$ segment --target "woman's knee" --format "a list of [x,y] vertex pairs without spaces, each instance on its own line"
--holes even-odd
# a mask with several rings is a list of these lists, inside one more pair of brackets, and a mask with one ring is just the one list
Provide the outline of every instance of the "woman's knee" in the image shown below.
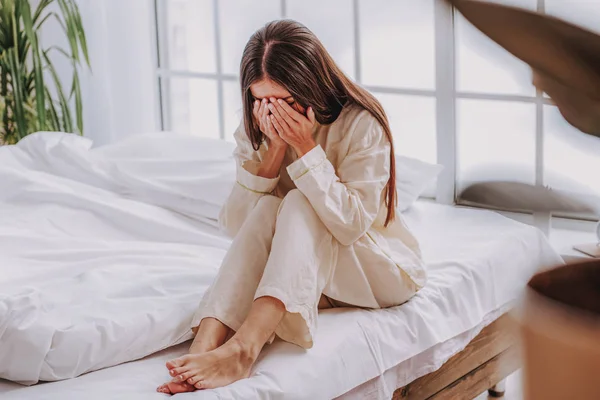
[[275,213],[280,205],[282,199],[276,196],[272,195],[263,195],[258,201],[255,208],[261,211],[272,211]]
[[301,191],[294,189],[289,192],[284,198],[280,206],[277,218],[278,222],[283,221],[296,227],[300,225],[309,225],[316,228],[317,226],[321,227],[322,223],[308,199]]
[[306,197],[301,191],[297,189],[293,189],[286,194],[281,205],[281,208],[284,209],[298,210],[303,208],[312,210],[310,203]]

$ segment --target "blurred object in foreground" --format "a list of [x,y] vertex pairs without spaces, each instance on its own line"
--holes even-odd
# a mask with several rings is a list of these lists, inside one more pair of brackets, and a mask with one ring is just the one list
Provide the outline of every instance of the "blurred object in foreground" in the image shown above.
[[598,374],[600,370],[600,261],[595,261],[563,266],[537,274],[531,279],[521,310],[520,320],[522,329],[525,385],[524,390],[524,398],[528,400],[563,400],[567,399],[588,400],[600,398],[600,383]]
[[[593,194],[587,194],[575,193],[563,190],[555,190],[542,186],[537,186],[526,183],[506,181],[488,181],[474,183],[465,188],[459,195],[459,202],[464,205],[489,208],[502,211],[525,212],[547,215],[547,224],[537,225],[545,234],[549,235],[550,217],[554,214],[560,214],[583,218],[597,218],[600,214],[600,196]],[[597,234],[597,241],[593,243],[587,243],[574,246],[576,250],[595,258],[600,258],[600,223],[596,226]]]
[[[525,395],[526,400],[600,399],[600,262],[594,261],[585,263],[562,266],[536,275],[530,282],[523,305],[521,319],[524,357]],[[589,31],[549,16],[511,7],[471,0],[448,0],[476,27],[511,53],[533,68],[534,85],[551,97],[566,120],[584,133],[600,138],[600,36]],[[509,182],[487,182],[467,188],[462,195],[501,207],[513,206],[536,211],[559,211],[566,208],[577,212],[584,211],[588,207],[577,199],[569,199],[541,187]]]
[[[549,95],[565,119],[576,128],[589,135],[596,142],[600,136],[600,36],[588,30],[552,17],[523,9],[477,0],[448,0],[465,18],[486,35],[532,68],[534,85]],[[514,182],[483,182],[467,187],[459,197],[467,202],[505,210],[521,210],[547,213],[587,214],[599,215],[600,199],[596,196],[571,195],[565,191],[557,192],[540,186]],[[586,245],[586,249],[595,254],[593,245]],[[562,169],[574,170],[567,163]],[[556,174],[562,171],[552,171]]]
[[557,105],[561,113],[568,122],[585,133],[600,137],[600,36],[587,30],[552,17],[517,8],[474,0],[449,0],[464,17],[485,34],[514,55],[528,64],[533,69],[534,83],[537,88],[547,93]]
[[585,214],[600,215],[600,198],[595,201],[591,201],[575,196],[571,196],[545,187],[516,182],[497,181],[499,182],[483,182],[472,184],[461,193],[460,198],[467,203],[503,210],[520,211],[562,212],[572,214]]

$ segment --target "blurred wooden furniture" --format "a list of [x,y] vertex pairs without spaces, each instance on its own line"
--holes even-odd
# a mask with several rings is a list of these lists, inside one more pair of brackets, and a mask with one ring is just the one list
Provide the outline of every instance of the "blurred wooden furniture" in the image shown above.
[[466,348],[451,358],[439,369],[414,381],[407,385],[396,390],[393,395],[392,400],[419,400],[472,399],[486,390],[490,390],[490,395],[502,396],[504,391],[502,382],[505,378],[520,367],[520,358],[517,344],[518,336],[518,330],[516,322],[507,314],[505,314],[485,328],[468,344]]
[[600,384],[599,380],[600,358],[600,261],[594,260],[560,267],[537,274],[531,280],[523,303],[520,323],[523,341],[524,379],[524,398],[528,400],[561,400],[565,399],[596,400],[600,397]]

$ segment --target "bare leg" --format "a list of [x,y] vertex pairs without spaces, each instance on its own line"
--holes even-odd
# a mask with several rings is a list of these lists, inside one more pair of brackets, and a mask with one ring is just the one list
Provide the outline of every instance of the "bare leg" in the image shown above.
[[257,299],[253,302],[249,315],[235,335],[227,343],[216,349],[202,354],[190,354],[173,360],[168,363],[174,366],[172,375],[176,376],[175,380],[192,385],[198,389],[204,389],[222,387],[241,379],[248,377],[252,366],[256,360],[262,348],[272,335],[285,314],[285,308],[282,302],[272,297],[265,296]]
[[[249,314],[253,304],[254,296],[268,258],[274,233],[278,208],[282,200],[274,196],[264,196],[259,201],[246,222],[242,226],[231,246],[211,287],[206,291],[195,315],[192,324],[199,324],[198,331],[190,350],[190,354],[197,354],[206,353],[217,348],[223,344],[232,330],[239,330]],[[164,393],[178,393],[196,390],[193,386],[174,378],[174,382],[168,382],[160,386],[157,390]],[[169,374],[173,377],[177,377],[177,373],[173,371],[178,365],[167,363]],[[252,257],[247,256],[252,253]]]
[[[216,349],[224,343],[230,331],[228,327],[216,319],[212,318],[204,318],[197,329],[195,338],[189,350],[190,354],[202,354]],[[175,379],[171,382],[168,382],[156,388],[158,392],[174,394],[184,392],[189,392],[195,390],[194,386],[186,382],[181,382],[180,380]],[[177,366],[168,361],[166,365],[169,370],[170,374],[175,377],[174,369]]]
[[[261,350],[277,329],[277,335],[282,339],[306,348],[312,347],[312,333],[316,327],[317,308],[322,290],[335,265],[337,256],[337,244],[304,195],[299,190],[292,190],[283,201],[270,196],[264,197],[248,220],[243,225],[230,250],[215,282],[204,297],[199,309],[198,318],[216,316],[237,332],[229,341],[217,349],[200,354],[190,354],[171,361],[167,364],[173,366],[171,374],[177,382],[192,385],[198,389],[221,387],[247,377]],[[294,283],[302,280],[305,290],[298,291]],[[290,240],[296,237],[302,237],[300,241]]]
[[196,335],[192,344],[190,347],[190,353],[201,353],[213,350],[222,345],[225,341],[230,331],[228,327],[220,321],[214,318],[209,317],[203,319],[197,329]]

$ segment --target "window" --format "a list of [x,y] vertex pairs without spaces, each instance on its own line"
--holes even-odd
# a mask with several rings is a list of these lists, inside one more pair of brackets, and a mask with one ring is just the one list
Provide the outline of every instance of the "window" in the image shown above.
[[[399,154],[446,165],[436,185],[425,194],[447,204],[453,202],[462,189],[475,182],[495,180],[512,180],[580,193],[600,192],[600,187],[591,171],[600,168],[598,141],[575,132],[562,118],[548,98],[533,87],[529,67],[488,39],[441,0],[235,0],[155,0],[158,29],[159,66],[156,73],[160,81],[163,128],[232,141],[232,135],[241,118],[241,107],[238,68],[243,48],[250,35],[266,22],[280,18],[293,18],[303,23],[316,33],[341,68],[352,78],[371,91],[382,103],[388,114]],[[557,0],[494,0],[499,2],[554,15],[599,30],[600,5],[586,0],[569,1]]]

